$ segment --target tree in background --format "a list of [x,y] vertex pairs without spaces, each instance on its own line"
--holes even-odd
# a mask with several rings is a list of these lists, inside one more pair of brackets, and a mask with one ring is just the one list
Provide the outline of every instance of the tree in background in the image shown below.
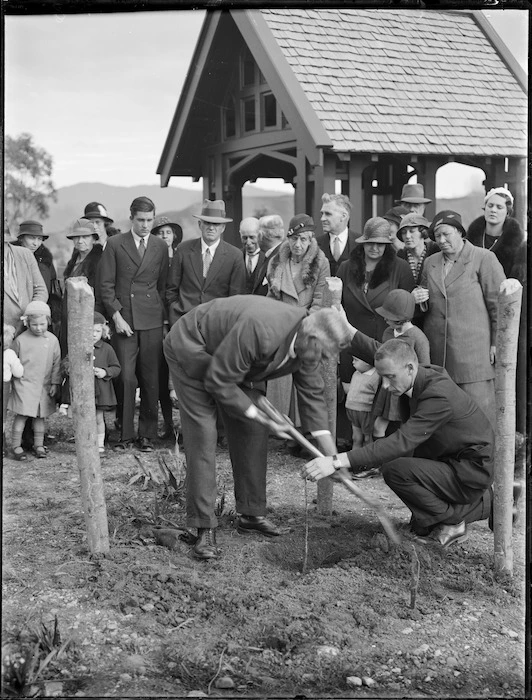
[[34,143],[32,135],[28,133],[22,133],[17,137],[6,136],[4,161],[5,165],[5,187],[4,192],[5,218],[12,234],[14,234],[16,225],[22,221],[31,218],[44,219],[48,217],[50,199],[55,202],[57,198],[55,187],[52,179],[53,161],[52,156],[44,149]]

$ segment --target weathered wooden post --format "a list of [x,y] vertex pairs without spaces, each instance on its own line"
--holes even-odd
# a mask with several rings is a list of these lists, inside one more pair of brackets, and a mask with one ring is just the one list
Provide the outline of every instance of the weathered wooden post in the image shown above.
[[[328,416],[329,427],[334,441],[336,437],[337,393],[337,382],[338,356],[330,359],[322,364],[322,372],[325,386],[324,395],[328,410]],[[317,510],[320,515],[332,515],[333,486],[335,484],[331,478],[318,480],[317,497]],[[323,308],[337,306],[341,305],[342,287],[342,282],[340,278],[334,277],[327,277],[327,287],[324,294],[323,303]]]
[[493,514],[494,540],[494,562],[495,574],[513,574],[513,555],[512,534],[513,512],[513,482],[514,478],[516,401],[515,392],[517,349],[522,293],[522,285],[516,279],[507,279],[502,283],[499,291],[496,345],[496,375],[495,379],[496,425],[494,490]]
[[88,546],[91,553],[101,553],[109,551],[108,523],[96,433],[96,417],[93,364],[93,336],[94,294],[85,277],[69,278],[66,283],[67,295],[69,371],[71,389],[75,444],[81,485],[81,497],[87,533]]

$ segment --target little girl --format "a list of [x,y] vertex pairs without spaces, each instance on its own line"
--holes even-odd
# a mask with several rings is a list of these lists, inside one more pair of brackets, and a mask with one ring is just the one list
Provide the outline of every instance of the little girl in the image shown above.
[[51,320],[50,306],[41,301],[31,301],[26,308],[22,320],[27,329],[13,341],[12,349],[19,358],[24,370],[21,377],[13,379],[11,396],[7,407],[16,414],[12,430],[12,443],[15,460],[25,461],[27,457],[21,445],[24,425],[28,417],[33,418],[33,427],[34,439],[33,452],[37,458],[45,458],[47,454],[43,444],[45,431],[44,418],[54,413],[56,409],[55,398],[60,386],[60,349],[57,337],[47,330]]
[[4,324],[3,327],[3,427],[4,445],[5,443],[5,433],[7,418],[7,411],[8,401],[11,389],[12,377],[19,378],[23,376],[24,369],[17,355],[11,347],[15,334],[16,330],[12,325]]
[[117,403],[116,396],[112,380],[120,374],[121,368],[115,352],[109,343],[103,342],[110,338],[110,331],[106,320],[102,314],[95,312],[93,321],[94,363],[95,387],[96,415],[98,447],[100,453],[104,453],[105,431],[105,421],[104,412],[108,410],[115,410]]

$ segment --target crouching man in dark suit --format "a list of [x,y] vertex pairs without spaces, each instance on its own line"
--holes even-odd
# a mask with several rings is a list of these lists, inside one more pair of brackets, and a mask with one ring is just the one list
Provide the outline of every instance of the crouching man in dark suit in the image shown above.
[[383,385],[393,394],[400,397],[409,416],[396,432],[375,442],[339,455],[311,460],[303,469],[303,475],[314,481],[333,474],[336,468],[347,467],[356,472],[362,465],[375,466],[382,464],[382,473],[385,481],[412,512],[410,530],[415,539],[422,542],[435,541],[446,547],[467,538],[467,523],[489,517],[491,506],[491,485],[493,478],[494,433],[486,416],[473,400],[451,380],[445,369],[434,365],[419,366],[415,351],[402,339],[392,339],[379,346],[378,342],[353,329],[355,333],[351,346],[353,355],[372,363],[383,380]]
[[323,398],[323,381],[319,367],[323,356],[336,353],[350,341],[351,333],[346,320],[334,309],[323,309],[309,315],[306,310],[266,298],[250,295],[237,295],[204,303],[177,320],[164,341],[164,351],[179,401],[187,468],[187,526],[198,529],[198,540],[192,553],[199,559],[209,559],[219,557],[215,534],[217,522],[214,512],[216,493],[215,455],[217,438],[216,419],[218,406],[224,422],[234,477],[236,508],[240,515],[238,526],[239,532],[255,531],[270,537],[282,534],[266,517],[266,468],[268,432],[277,428],[254,404],[253,399],[265,394],[266,380],[292,373],[297,392],[303,429],[312,432],[324,454],[333,454],[336,446],[328,429],[327,408]]

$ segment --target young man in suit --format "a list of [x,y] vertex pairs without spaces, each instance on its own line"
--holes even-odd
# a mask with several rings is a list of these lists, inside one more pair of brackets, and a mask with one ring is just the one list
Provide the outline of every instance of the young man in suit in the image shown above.
[[349,259],[350,252],[356,245],[355,240],[360,234],[348,229],[351,212],[351,204],[347,196],[340,194],[330,194],[326,193],[322,195],[321,222],[324,234],[317,237],[317,242],[329,261],[332,276],[336,276],[337,269],[342,262]]
[[256,217],[249,217],[242,220],[240,224],[239,231],[242,244],[243,253],[246,270],[246,288],[245,290],[247,294],[262,294],[261,285],[262,280],[258,281],[257,274],[261,269],[266,256],[260,249],[258,241],[259,221]]
[[200,238],[182,242],[176,249],[169,274],[166,295],[168,305],[170,326],[174,324],[176,320],[198,305],[213,299],[245,293],[246,273],[242,253],[234,246],[220,239],[227,223],[233,221],[225,216],[225,203],[221,200],[204,200],[201,215],[194,215],[197,220],[201,234]]
[[134,427],[135,397],[136,386],[140,386],[140,405],[137,446],[141,451],[148,452],[153,450],[152,440],[157,437],[157,408],[159,385],[159,366],[165,318],[164,299],[168,266],[167,246],[162,240],[150,234],[155,215],[155,206],[148,197],[139,197],[132,201],[130,209],[131,231],[109,238],[101,259],[97,283],[101,300],[114,325],[112,342],[122,369],[117,386],[117,422],[121,428],[121,439],[114,449],[123,451],[135,442]]
[[415,350],[402,339],[396,338],[381,344],[351,327],[354,336],[351,345],[353,355],[373,364],[382,378],[384,387],[399,398],[407,418],[397,431],[375,442],[335,456],[315,459],[305,465],[303,475],[314,481],[334,474],[335,469],[346,467],[356,472],[363,468],[381,465],[384,480],[411,511],[410,531],[414,540],[425,543],[432,540],[446,547],[468,538],[467,523],[488,518],[491,510],[491,492],[494,464],[494,434],[488,418],[472,399],[451,379],[444,368],[434,365],[419,365]]
[[328,428],[327,407],[323,397],[322,356],[337,353],[351,338],[348,324],[338,312],[332,309],[322,309],[310,314],[305,309],[254,295],[239,295],[231,298],[217,299],[199,306],[180,318],[172,327],[164,342],[164,351],[179,400],[185,450],[187,459],[187,526],[198,529],[198,540],[192,552],[199,560],[219,557],[215,533],[217,521],[214,511],[216,496],[216,422],[219,409],[224,422],[234,476],[236,507],[240,515],[237,527],[241,533],[257,532],[270,537],[281,535],[280,530],[266,518],[266,471],[268,431],[276,429],[254,403],[255,398],[265,394],[267,380],[291,374],[299,397],[299,407],[303,428],[313,434],[324,454],[332,454],[337,449]]

